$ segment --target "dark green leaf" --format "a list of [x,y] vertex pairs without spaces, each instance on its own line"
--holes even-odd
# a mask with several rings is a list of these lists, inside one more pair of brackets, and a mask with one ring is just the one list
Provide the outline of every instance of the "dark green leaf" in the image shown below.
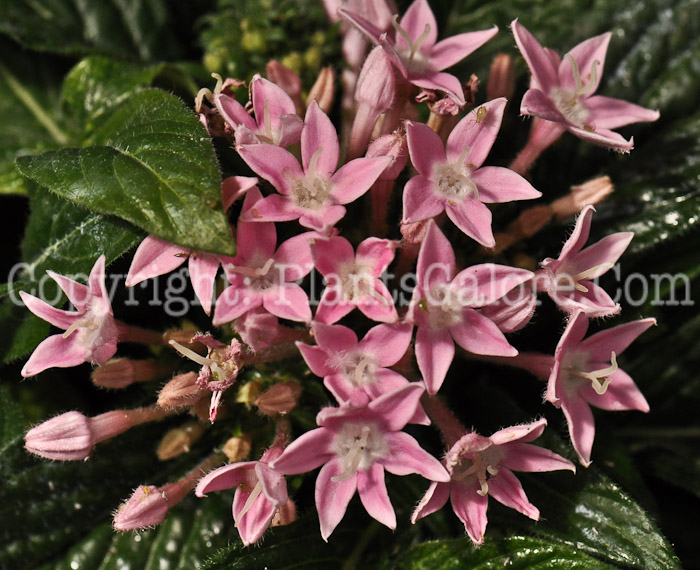
[[0,384],[0,458],[2,458],[11,447],[15,446],[22,439],[24,432],[24,422],[22,414],[20,410],[13,400],[8,388]]
[[68,149],[18,159],[17,165],[24,174],[60,195],[97,212],[116,215],[163,239],[186,247],[231,255],[235,249],[224,214],[220,209],[220,177],[211,142],[204,128],[178,98],[158,90],[145,90],[132,95],[95,131],[90,141],[93,146],[81,149]]

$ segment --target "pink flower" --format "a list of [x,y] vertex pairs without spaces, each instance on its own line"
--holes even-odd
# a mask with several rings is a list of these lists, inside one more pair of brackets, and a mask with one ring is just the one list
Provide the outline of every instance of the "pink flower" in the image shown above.
[[415,0],[407,10],[399,23],[396,15],[392,21],[397,34],[395,39],[388,37],[384,30],[360,15],[341,9],[341,16],[374,41],[382,46],[401,75],[414,85],[426,89],[435,89],[446,93],[459,105],[465,105],[464,93],[460,81],[454,76],[441,71],[459,62],[496,35],[498,31],[497,27],[487,30],[460,34],[437,42],[437,26],[435,18],[427,0]]
[[363,407],[326,408],[317,415],[317,422],[320,428],[307,432],[289,445],[283,454],[270,467],[285,474],[305,473],[323,465],[317,479],[315,496],[322,537],[326,541],[343,517],[353,495],[357,491],[364,506],[373,518],[392,529],[396,528],[396,516],[387,493],[384,477],[385,470],[396,475],[418,473],[431,480],[447,482],[450,478],[440,463],[420,447],[414,438],[400,431],[414,415],[424,388],[413,382],[381,396]]
[[264,453],[260,460],[226,465],[207,474],[198,483],[195,493],[198,497],[204,497],[207,493],[236,487],[233,502],[233,517],[242,542],[246,546],[256,542],[269,526],[278,510],[286,504],[288,499],[285,477],[268,465],[282,454],[282,448],[274,445]]
[[449,242],[435,224],[431,222],[418,256],[417,281],[410,304],[407,320],[418,326],[415,348],[418,365],[426,384],[428,393],[436,394],[443,382],[455,353],[454,342],[472,353],[502,356],[514,356],[518,351],[508,343],[503,334],[493,322],[475,310],[503,296],[509,291],[532,277],[532,273],[526,270],[493,264],[483,264],[470,267],[457,274],[454,253]]
[[303,121],[296,113],[295,103],[289,95],[279,86],[256,74],[250,84],[250,96],[254,113],[254,119],[234,97],[223,93],[218,93],[213,97],[216,107],[224,119],[234,130],[236,144],[257,144],[264,143],[285,147],[299,142]]
[[624,152],[630,151],[633,147],[633,140],[626,140],[612,129],[633,123],[654,121],[658,119],[660,113],[624,101],[594,94],[599,86],[611,33],[606,33],[589,39],[576,46],[562,58],[552,50],[542,47],[527,29],[514,20],[510,25],[517,44],[532,73],[533,79],[530,90],[525,93],[521,105],[521,113],[559,123],[562,128],[589,142]]
[[451,482],[433,482],[411,517],[413,522],[441,509],[449,498],[455,513],[465,525],[466,532],[475,544],[482,544],[487,523],[486,515],[489,495],[501,503],[535,520],[539,520],[539,511],[528,499],[513,471],[542,472],[567,469],[575,472],[575,466],[569,461],[546,449],[529,443],[541,435],[547,422],[543,419],[530,424],[505,428],[487,438],[474,433],[468,433],[458,440],[446,454],[445,463],[451,478]]
[[398,318],[392,296],[380,277],[393,260],[397,242],[376,238],[369,238],[360,243],[356,255],[349,241],[341,237],[332,237],[328,239],[316,239],[311,244],[311,251],[315,266],[324,277],[327,283],[315,316],[316,320],[327,324],[334,323],[346,315],[356,307],[371,320],[382,322],[395,322]]
[[549,379],[545,398],[564,412],[572,442],[582,465],[589,466],[594,436],[594,420],[589,405],[611,411],[630,410],[649,411],[649,405],[629,375],[618,367],[616,359],[636,338],[657,321],[653,317],[623,324],[599,332],[583,340],[588,328],[588,319],[583,311],[577,311],[571,318],[556,348],[553,367]]
[[536,273],[535,285],[539,289],[546,291],[562,310],[571,313],[581,310],[590,317],[598,317],[616,314],[620,311],[620,306],[613,301],[603,289],[591,281],[607,272],[617,261],[628,246],[634,235],[632,232],[621,232],[610,235],[583,249],[589,235],[592,217],[595,210],[593,206],[586,206],[578,217],[573,232],[564,245],[558,259],[547,258],[541,263],[542,269]]
[[[363,392],[372,400],[395,389],[409,384],[408,380],[398,373],[387,368],[394,365],[404,356],[410,345],[413,326],[406,323],[391,325],[383,324],[373,327],[359,343],[356,334],[349,328],[339,325],[327,325],[315,321],[313,328],[317,346],[311,346],[298,341],[297,346],[313,373],[324,378],[324,384],[333,394],[340,404],[355,401],[357,392]],[[430,423],[422,408],[418,406],[416,415],[409,423],[420,423],[426,425]]]
[[109,297],[105,285],[105,256],[101,255],[97,260],[90,273],[87,286],[50,271],[47,272],[63,291],[75,308],[75,312],[60,310],[29,294],[22,291],[20,295],[24,303],[30,311],[39,317],[57,327],[66,330],[63,334],[50,336],[39,344],[23,367],[21,374],[25,377],[30,377],[52,367],[72,367],[87,361],[95,365],[102,365],[116,353],[118,338],[118,329],[114,319]]
[[[237,231],[238,255],[223,267],[230,284],[217,299],[212,323],[216,326],[232,321],[247,312],[262,306],[276,317],[305,322],[312,320],[308,296],[301,287],[293,282],[308,274],[313,266],[309,245],[309,241],[318,235],[312,231],[295,236],[287,240],[276,249],[277,236],[274,223],[240,221]],[[256,188],[247,194],[241,216],[242,220],[264,200]]]
[[445,211],[452,221],[466,234],[486,247],[493,247],[495,242],[491,226],[491,212],[485,204],[536,198],[542,195],[523,178],[513,171],[499,167],[482,167],[499,131],[506,103],[506,99],[497,99],[473,110],[452,130],[445,147],[438,135],[426,125],[407,121],[407,133],[408,147],[412,162],[419,174],[410,179],[404,188],[403,203],[404,207],[403,224],[413,223],[433,217]]
[[344,205],[363,195],[391,162],[389,157],[359,158],[349,162],[336,171],[339,155],[339,145],[336,129],[314,100],[308,108],[301,138],[301,150],[303,169],[294,155],[282,148],[271,145],[238,145],[236,149],[251,169],[271,183],[280,194],[265,197],[241,217],[241,221],[286,221],[298,219],[302,226],[326,232],[345,215]]
[[[189,268],[190,280],[196,295],[207,315],[211,312],[213,285],[222,257],[217,255],[201,252],[171,244],[152,235],[144,239],[138,247],[133,259],[126,281],[126,286],[131,287],[147,279],[168,273],[180,266],[189,257]],[[233,202],[257,184],[258,178],[234,176],[224,180],[222,184],[222,198],[224,210],[228,210]]]

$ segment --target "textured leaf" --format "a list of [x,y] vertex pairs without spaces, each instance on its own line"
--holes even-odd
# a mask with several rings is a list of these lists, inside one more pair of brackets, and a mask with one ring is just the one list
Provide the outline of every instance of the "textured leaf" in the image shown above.
[[67,149],[18,159],[17,165],[24,174],[58,194],[92,210],[118,216],[165,240],[187,247],[231,255],[236,252],[223,212],[214,208],[220,205],[220,177],[211,142],[203,127],[178,98],[158,90],[144,90],[131,96],[95,131],[90,141],[93,146],[81,149]]
[[7,387],[0,385],[0,457],[3,457],[8,450],[20,441],[24,433],[24,422],[22,414],[18,407],[13,400]]

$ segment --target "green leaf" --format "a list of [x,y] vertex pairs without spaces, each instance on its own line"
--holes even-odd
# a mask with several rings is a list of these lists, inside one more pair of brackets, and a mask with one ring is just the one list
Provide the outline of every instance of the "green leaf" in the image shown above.
[[[0,384],[0,459],[4,456],[11,447],[16,446],[18,442],[22,439],[24,432],[24,421],[22,413],[12,398],[9,389],[5,386]],[[0,470],[3,466],[3,462],[0,462]]]
[[145,90],[132,95],[95,131],[90,141],[93,146],[81,149],[67,149],[31,157],[21,157],[16,161],[21,172],[59,195],[97,212],[116,215],[167,241],[186,247],[230,255],[236,254],[224,213],[219,209],[221,193],[218,167],[211,142],[204,128],[178,98],[158,90]]
[[515,536],[510,538],[493,542],[489,541],[481,547],[475,548],[467,538],[429,542],[412,547],[384,567],[399,570],[460,570],[466,568],[473,570],[494,570],[504,568],[516,570],[558,570],[562,568],[577,568],[589,570],[600,570],[616,568],[614,566],[601,562],[579,551],[574,547],[532,537]]

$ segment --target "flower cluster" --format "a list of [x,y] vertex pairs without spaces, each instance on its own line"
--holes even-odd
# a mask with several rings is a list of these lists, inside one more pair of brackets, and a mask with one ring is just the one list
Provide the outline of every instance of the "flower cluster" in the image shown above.
[[[486,531],[488,496],[536,521],[540,515],[513,472],[576,471],[573,462],[533,442],[544,432],[546,419],[506,427],[487,437],[466,429],[440,395],[444,384],[466,381],[451,373],[458,345],[462,357],[492,360],[526,369],[547,381],[545,400],[563,411],[579,463],[590,465],[595,430],[590,405],[607,410],[648,410],[648,405],[630,377],[618,367],[617,358],[655,320],[645,319],[616,326],[584,338],[591,318],[617,314],[621,309],[595,281],[615,264],[633,238],[629,233],[612,234],[586,247],[597,201],[610,192],[596,187],[585,196],[525,209],[507,233],[493,233],[491,210],[504,202],[538,199],[542,196],[523,175],[540,153],[566,131],[595,144],[627,152],[633,144],[610,130],[635,121],[654,121],[659,113],[597,94],[610,34],[583,41],[562,58],[544,47],[516,20],[510,28],[533,76],[521,105],[521,114],[535,116],[529,141],[510,168],[492,165],[489,157],[506,112],[514,68],[500,55],[489,79],[491,100],[474,106],[478,81],[467,83],[444,71],[493,38],[496,27],[439,40],[436,21],[426,0],[415,0],[400,19],[382,1],[371,7],[350,0],[341,8],[328,0],[330,17],[342,20],[349,68],[342,78],[346,96],[358,103],[343,129],[351,138],[344,149],[328,112],[335,90],[325,70],[307,102],[301,101],[298,76],[279,64],[271,65],[268,80],[256,74],[249,84],[249,105],[238,101],[244,81],[220,78],[214,91],[202,90],[195,107],[212,137],[226,138],[251,172],[222,181],[223,208],[235,212],[236,257],[186,249],[149,235],[135,252],[126,286],[169,272],[188,259],[192,286],[216,332],[172,331],[163,334],[137,329],[115,320],[105,289],[105,256],[98,258],[86,286],[51,272],[76,311],[62,311],[24,293],[22,298],[30,311],[65,331],[42,342],[21,371],[30,377],[50,367],[92,363],[95,384],[113,389],[158,379],[186,363],[177,354],[197,363],[198,370],[175,374],[162,388],[153,407],[113,411],[90,419],[74,410],[32,428],[25,437],[28,451],[51,459],[74,460],[88,458],[95,445],[140,424],[191,411],[198,419],[166,434],[157,454],[164,460],[188,452],[210,423],[234,420],[243,427],[254,406],[266,417],[275,437],[255,444],[268,447],[257,460],[247,460],[252,446],[247,434],[235,436],[179,480],[161,487],[141,486],[115,514],[114,527],[122,531],[161,523],[169,510],[195,488],[197,496],[234,488],[233,517],[244,544],[255,543],[271,524],[285,524],[296,516],[285,478],[317,470],[315,501],[324,541],[334,532],[355,492],[370,516],[393,530],[398,523],[386,485],[386,472],[398,477],[415,473],[426,479],[427,492],[412,515],[413,522],[442,508],[448,500],[472,541],[481,545]],[[498,252],[538,231],[550,218],[579,217],[558,258],[543,259],[537,271],[483,261],[484,252]],[[518,352],[506,335],[527,326],[534,315],[539,292],[546,293],[565,315],[567,325],[553,356]],[[292,417],[307,385],[322,382],[336,402],[318,412],[315,429],[298,434]],[[311,373],[265,386],[240,380],[245,370],[296,357]],[[169,366],[113,358],[121,342],[138,342],[172,348]],[[439,429],[446,449],[428,451],[403,428]],[[412,274],[415,282],[408,303],[402,304],[392,292],[398,281]],[[314,269],[326,284],[317,306],[309,298],[308,276]],[[477,264],[463,265],[465,244],[480,252]],[[221,267],[228,285],[214,298],[215,282]],[[429,121],[419,122],[416,101],[429,107]],[[356,209],[362,197],[371,214],[363,220]],[[389,200],[402,204],[402,214],[393,218]],[[368,43],[376,44],[365,60]]]

